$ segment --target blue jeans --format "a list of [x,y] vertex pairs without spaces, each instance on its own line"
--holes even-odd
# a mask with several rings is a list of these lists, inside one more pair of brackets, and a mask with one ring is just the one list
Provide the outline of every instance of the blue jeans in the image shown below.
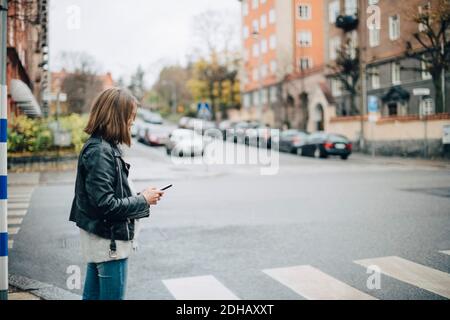
[[123,260],[118,260],[99,263],[88,263],[87,268],[83,294],[83,300],[124,300],[125,296],[127,280],[127,269],[128,259],[121,259]]

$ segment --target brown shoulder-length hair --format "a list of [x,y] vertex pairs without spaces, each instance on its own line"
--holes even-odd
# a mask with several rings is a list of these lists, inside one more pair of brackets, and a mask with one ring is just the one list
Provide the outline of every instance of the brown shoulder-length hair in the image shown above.
[[127,90],[120,88],[110,88],[103,91],[95,100],[92,106],[88,123],[84,131],[90,135],[97,134],[107,141],[114,144],[125,144],[129,146],[131,145],[130,123],[133,121],[136,114],[138,103],[135,97]]

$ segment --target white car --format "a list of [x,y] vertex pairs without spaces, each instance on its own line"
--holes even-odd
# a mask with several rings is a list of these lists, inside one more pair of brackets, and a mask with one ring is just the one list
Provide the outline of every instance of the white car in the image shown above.
[[187,156],[203,156],[205,145],[204,139],[201,135],[197,133],[192,130],[184,129],[176,129],[170,134],[168,142],[166,144],[166,151],[168,155],[172,154],[180,157]]

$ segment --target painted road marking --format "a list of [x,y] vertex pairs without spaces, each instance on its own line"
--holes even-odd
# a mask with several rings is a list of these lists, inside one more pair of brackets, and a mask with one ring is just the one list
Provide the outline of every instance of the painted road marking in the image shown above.
[[375,298],[344,283],[313,267],[308,265],[298,266],[263,270],[263,272],[305,298],[311,300],[376,300]]
[[8,216],[8,225],[20,225],[22,223],[23,219],[24,218],[9,218]]
[[8,227],[8,234],[11,235],[15,235],[19,232],[20,228],[21,227]]
[[396,279],[437,294],[450,299],[450,274],[416,263],[410,261],[396,256],[392,256],[390,257],[385,257],[355,261],[356,263],[365,267],[374,266],[378,267],[382,273]]
[[450,250],[445,250],[447,251],[439,251],[442,253],[448,255],[450,255]]
[[27,210],[20,210],[14,209],[16,210],[8,210],[8,217],[14,216],[15,217],[22,217],[26,215],[27,214]]
[[27,202],[25,203],[8,203],[8,209],[13,209],[11,210],[18,209],[28,209],[29,205],[29,203]]
[[14,241],[12,240],[8,240],[8,249],[13,249],[13,245]]
[[213,276],[209,275],[207,276],[203,276],[183,278],[163,280],[163,282],[175,299],[180,300],[239,300],[239,298],[235,295]]

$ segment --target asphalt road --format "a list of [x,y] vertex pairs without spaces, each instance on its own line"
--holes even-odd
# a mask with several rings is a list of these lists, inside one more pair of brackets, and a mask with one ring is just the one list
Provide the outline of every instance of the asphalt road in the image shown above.
[[[279,155],[279,169],[275,175],[261,175],[261,165],[175,165],[162,149],[136,144],[127,153],[127,159],[132,165],[132,178],[137,188],[141,189],[149,185],[160,187],[169,183],[174,184],[157,207],[153,208],[151,217],[144,222],[139,241],[140,249],[130,260],[128,299],[171,299],[183,297],[192,293],[193,297],[235,297],[241,299],[314,299],[334,292],[337,298],[349,297],[342,294],[341,288],[353,298],[362,293],[378,299],[449,299],[450,255],[440,252],[450,250],[450,171],[448,167],[430,166],[410,161],[405,163],[355,156],[346,161],[335,159],[318,160],[283,154]],[[66,290],[67,268],[72,265],[80,266],[84,277],[84,267],[79,248],[78,230],[68,219],[73,193],[73,173],[64,173],[65,180],[58,174],[41,174],[41,185],[34,190],[28,212],[14,241],[14,247],[10,253],[10,272],[55,285]],[[369,275],[360,260],[386,258],[367,262],[385,262],[381,269],[391,276],[381,275],[379,289],[367,288]],[[299,279],[314,279],[309,285]]]

